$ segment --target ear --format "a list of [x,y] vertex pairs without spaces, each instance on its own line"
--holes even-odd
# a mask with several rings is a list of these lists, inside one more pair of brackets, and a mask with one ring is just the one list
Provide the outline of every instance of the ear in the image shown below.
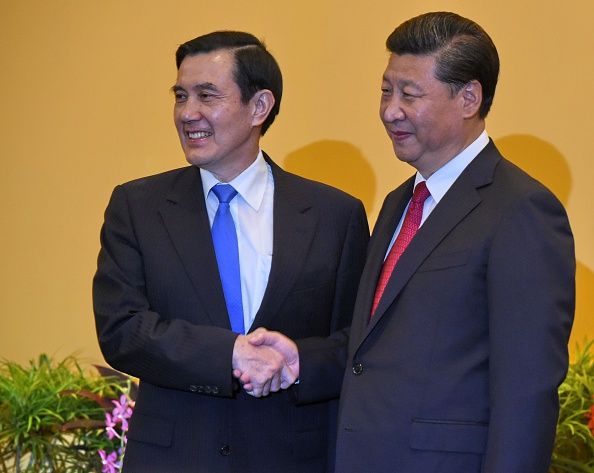
[[473,80],[463,86],[459,93],[461,101],[462,109],[464,118],[470,118],[476,115],[478,115],[480,107],[482,103],[482,86],[477,80]]
[[271,91],[267,89],[263,89],[256,92],[250,101],[252,102],[253,106],[253,111],[252,126],[258,126],[262,125],[268,116],[275,103],[275,98]]

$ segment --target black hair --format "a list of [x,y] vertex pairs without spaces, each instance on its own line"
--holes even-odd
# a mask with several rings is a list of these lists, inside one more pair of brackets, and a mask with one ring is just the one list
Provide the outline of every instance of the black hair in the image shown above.
[[435,77],[450,86],[452,93],[456,93],[470,81],[477,80],[482,86],[483,98],[479,111],[479,116],[485,119],[493,102],[499,71],[499,57],[494,43],[482,27],[473,21],[451,12],[431,12],[410,19],[400,25],[391,33],[386,42],[386,46],[393,54],[435,55],[436,59]]
[[282,75],[277,62],[259,39],[249,33],[237,31],[216,31],[193,39],[180,45],[176,52],[176,65],[178,70],[185,56],[190,56],[207,53],[223,49],[233,51],[235,59],[234,79],[240,90],[242,102],[247,103],[258,90],[269,89],[274,97],[275,103],[262,126],[261,135],[265,134],[279,112],[282,95]]

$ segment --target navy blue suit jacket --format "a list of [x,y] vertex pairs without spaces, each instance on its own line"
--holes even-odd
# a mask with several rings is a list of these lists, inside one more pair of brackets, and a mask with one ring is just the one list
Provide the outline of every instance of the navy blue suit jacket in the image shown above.
[[344,350],[345,331],[324,342],[332,348],[324,351],[320,340],[301,343],[301,384],[298,391],[304,400],[329,397],[340,387],[340,383],[329,384],[327,370],[346,360],[340,403],[336,465],[336,473],[546,473],[549,465],[558,413],[557,387],[565,376],[568,362],[567,343],[573,318],[575,261],[572,235],[563,206],[547,189],[505,159],[491,142],[464,171],[426,220],[398,262],[373,318],[369,318],[376,283],[392,234],[412,194],[413,178],[387,195],[372,236],[358,294],[346,354]]
[[[331,401],[296,407],[291,391],[276,393],[260,400],[241,392],[233,378],[231,360],[236,334],[231,332],[212,242],[199,171],[196,167],[187,167],[117,186],[105,214],[98,265],[93,288],[96,324],[101,350],[112,367],[140,378],[139,394],[130,428],[124,466],[125,473],[269,472],[320,473],[328,471],[327,456],[333,435],[328,434],[337,410]],[[338,190],[285,172],[267,158],[274,176],[273,254],[268,286],[251,330],[264,326],[296,338],[326,335],[349,324],[369,234],[362,202]]]

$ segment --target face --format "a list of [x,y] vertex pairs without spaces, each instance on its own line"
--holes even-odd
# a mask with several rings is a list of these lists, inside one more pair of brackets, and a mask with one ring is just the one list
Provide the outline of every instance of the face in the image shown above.
[[172,89],[175,95],[174,120],[181,144],[187,160],[192,164],[210,171],[222,181],[227,182],[239,174],[253,162],[258,152],[260,129],[255,118],[255,97],[246,104],[242,103],[240,90],[233,77],[235,62],[233,53],[228,50],[221,50],[208,53],[185,57],[179,68],[176,83]]
[[465,118],[465,111],[462,91],[454,96],[449,87],[434,77],[435,58],[431,55],[391,54],[382,82],[382,93],[380,107],[380,116],[393,145],[396,156],[402,161],[408,163],[414,167],[426,178],[450,160],[470,143]]

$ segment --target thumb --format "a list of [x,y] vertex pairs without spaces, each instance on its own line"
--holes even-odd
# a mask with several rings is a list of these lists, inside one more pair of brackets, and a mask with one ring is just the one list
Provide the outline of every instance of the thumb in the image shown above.
[[262,328],[259,328],[247,336],[248,342],[253,346],[259,346],[265,344],[267,339],[266,334],[268,333],[266,329]]

